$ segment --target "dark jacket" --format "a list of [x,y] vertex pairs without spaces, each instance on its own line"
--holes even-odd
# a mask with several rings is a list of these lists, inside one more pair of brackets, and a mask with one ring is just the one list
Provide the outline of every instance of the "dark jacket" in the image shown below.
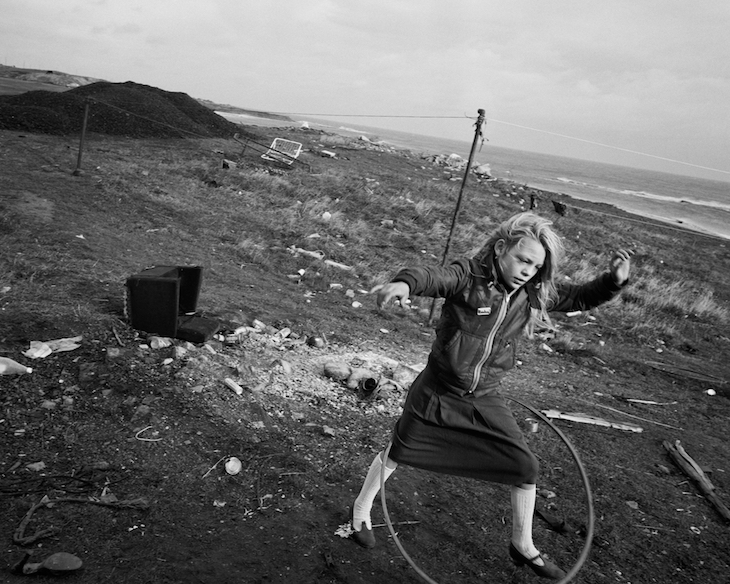
[[[477,396],[492,392],[498,387],[503,375],[515,365],[516,340],[531,318],[531,307],[538,308],[535,284],[529,282],[509,296],[497,278],[491,263],[481,264],[475,260],[462,259],[444,268],[427,267],[402,269],[393,280],[408,283],[411,295],[445,298],[428,364],[440,384],[456,394]],[[608,272],[583,285],[564,283],[558,284],[558,299],[548,310],[564,312],[589,309],[613,298],[620,289]]]

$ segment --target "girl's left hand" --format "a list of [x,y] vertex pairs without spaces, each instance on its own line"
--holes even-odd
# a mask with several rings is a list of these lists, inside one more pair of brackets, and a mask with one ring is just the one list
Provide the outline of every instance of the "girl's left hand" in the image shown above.
[[616,284],[620,286],[624,285],[629,278],[630,270],[630,259],[634,252],[633,250],[618,249],[613,256],[609,265],[610,272]]

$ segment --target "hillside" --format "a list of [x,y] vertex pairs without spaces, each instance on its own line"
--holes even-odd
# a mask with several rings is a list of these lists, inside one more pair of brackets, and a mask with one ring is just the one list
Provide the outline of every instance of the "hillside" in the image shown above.
[[[92,90],[78,93],[81,97],[102,99],[112,93],[123,91],[120,87],[125,86],[128,91],[136,90],[140,91],[155,89],[132,83],[120,84],[111,84],[105,80],[48,70],[27,69],[0,65],[0,109],[2,106],[3,96],[14,96],[36,91],[59,93],[90,84],[105,83]],[[50,133],[66,133],[70,131],[77,131],[81,128],[76,124],[70,127],[66,124],[60,127],[54,125],[33,127],[33,117],[53,117],[52,113],[32,109],[24,112],[19,108],[35,108],[37,97],[26,96],[11,101],[16,108],[15,112],[0,114],[0,127],[7,129],[29,129]],[[212,111],[223,111],[285,121],[292,121],[286,116],[217,103],[210,100],[193,98],[195,101]],[[61,110],[75,118],[82,117],[83,108],[79,109],[76,99],[46,98],[40,107],[53,111]],[[119,105],[124,109],[139,108],[139,104],[133,105],[121,95],[114,95],[111,100],[112,104]],[[171,118],[170,114],[161,115],[158,110],[154,116],[162,122]],[[173,94],[157,90],[158,97],[168,95],[178,97],[177,102],[182,94]],[[12,113],[23,121],[17,121],[12,125],[8,119]],[[105,127],[102,123],[96,130],[105,133],[120,133],[117,131],[107,132]],[[98,116],[103,116],[109,112],[103,110],[96,112]],[[186,105],[188,111],[194,109],[189,101]],[[174,103],[167,106],[174,107]],[[137,112],[141,114],[150,112]]]
[[[460,184],[460,173],[436,158],[307,129],[235,127],[210,122],[186,96],[138,85],[101,82],[67,91],[64,102],[29,94],[23,108],[53,106],[54,115],[28,112],[26,129],[0,130],[0,353],[34,368],[30,375],[0,377],[0,533],[5,534],[0,582],[28,582],[10,571],[29,548],[38,562],[52,552],[69,552],[84,560],[84,569],[70,576],[75,583],[415,583],[422,580],[397,551],[386,527],[376,527],[378,546],[368,552],[337,535],[373,456],[386,445],[408,383],[401,375],[424,364],[433,335],[429,299],[414,297],[412,307],[378,310],[369,291],[403,265],[440,264]],[[519,404],[608,420],[613,426],[562,420],[554,422],[576,448],[590,481],[596,534],[577,581],[593,584],[640,582],[723,582],[730,567],[726,522],[700,488],[673,463],[664,444],[679,441],[712,481],[716,498],[730,505],[730,456],[725,445],[730,428],[729,351],[730,274],[726,243],[652,222],[637,223],[614,207],[583,202],[505,182],[469,177],[451,256],[473,253],[496,223],[524,208],[531,194],[564,238],[568,253],[562,276],[582,281],[605,269],[613,248],[635,249],[632,283],[619,299],[588,313],[557,319],[559,331],[521,342],[518,366],[505,386],[521,424],[536,414]],[[502,487],[402,467],[387,484],[388,507],[402,543],[420,567],[437,582],[534,582],[533,576],[508,562],[509,493]],[[554,430],[540,417],[537,432],[527,434],[542,467],[535,536],[541,549],[566,568],[575,564],[585,546],[590,514],[577,464]],[[151,266],[199,266],[204,272],[195,312],[218,324],[223,337],[193,343],[132,328],[125,296],[127,278]],[[74,108],[88,96],[126,133],[91,131],[83,157],[83,172],[74,175],[79,135],[30,130],[47,118],[75,119]],[[323,373],[329,362],[367,371],[384,383],[382,391],[371,396]],[[290,167],[260,158],[275,136],[302,143],[303,152]],[[34,360],[24,355],[33,342],[79,337],[78,346]],[[223,464],[235,456],[243,464],[238,474],[227,474]],[[136,116],[148,118],[149,134],[137,135]],[[382,526],[383,514],[376,502],[373,519]],[[37,506],[45,494],[57,503]]]

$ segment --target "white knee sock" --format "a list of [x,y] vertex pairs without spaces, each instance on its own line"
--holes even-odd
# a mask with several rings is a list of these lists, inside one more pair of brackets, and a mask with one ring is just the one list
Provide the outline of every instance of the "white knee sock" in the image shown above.
[[521,486],[513,486],[511,490],[511,499],[513,519],[512,530],[512,542],[520,553],[529,558],[537,556],[539,552],[534,545],[532,538],[532,531],[533,517],[536,500],[536,485],[523,485]]
[[[372,529],[371,517],[370,516],[372,507],[374,500],[380,489],[381,471],[382,466],[381,457],[383,453],[379,453],[374,459],[371,464],[360,492],[353,505],[353,528],[359,532],[363,521],[367,528]],[[389,458],[388,458],[385,465],[385,479],[387,480],[397,467],[397,463]]]

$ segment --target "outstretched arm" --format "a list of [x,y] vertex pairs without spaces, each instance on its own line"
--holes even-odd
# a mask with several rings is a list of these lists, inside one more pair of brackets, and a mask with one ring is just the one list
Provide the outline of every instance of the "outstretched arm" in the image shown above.
[[408,301],[410,293],[410,287],[404,282],[400,281],[396,281],[381,286],[377,286],[371,290],[371,294],[377,292],[376,305],[377,303],[378,308],[382,308],[392,300],[398,300],[403,307]]
[[623,286],[628,281],[630,272],[630,257],[634,254],[633,250],[620,249],[615,252],[609,263],[609,269],[615,283],[619,286]]
[[579,310],[588,310],[614,298],[628,282],[630,271],[630,259],[634,252],[630,250],[620,249],[614,253],[609,262],[609,271],[604,273],[594,280],[580,285],[560,283],[558,287],[559,297],[557,302],[548,310],[560,312]]

